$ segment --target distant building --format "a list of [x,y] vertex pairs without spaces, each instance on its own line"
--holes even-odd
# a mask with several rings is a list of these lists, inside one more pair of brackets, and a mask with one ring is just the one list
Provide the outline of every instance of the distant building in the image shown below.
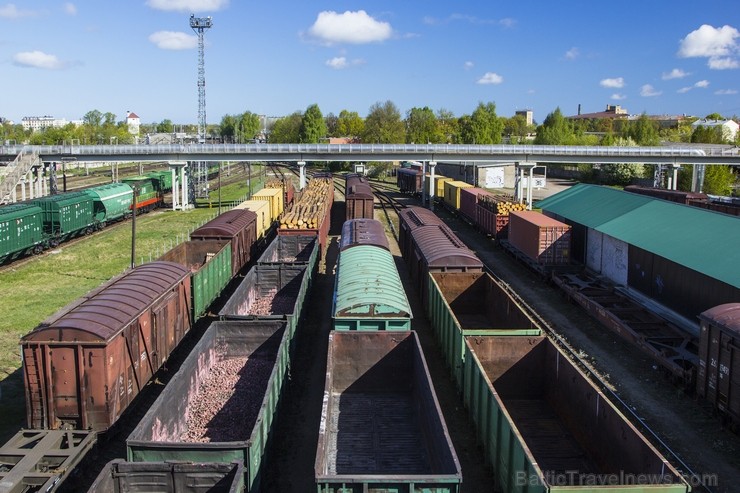
[[126,121],[128,128],[128,132],[134,136],[138,136],[140,131],[140,127],[141,121],[138,115],[132,112],[127,111]]
[[24,130],[40,131],[49,128],[61,128],[71,123],[79,126],[83,123],[80,121],[68,121],[65,119],[59,119],[52,116],[33,116],[29,117],[22,117],[21,124]]
[[607,105],[605,110],[601,112],[589,113],[581,113],[579,104],[577,115],[566,117],[570,119],[625,119],[629,116],[627,110],[623,109],[620,105]]
[[528,109],[526,110],[519,110],[515,111],[515,115],[519,116],[519,115],[524,117],[525,119],[526,125],[533,125],[533,111]]
[[740,125],[736,122],[732,120],[710,120],[702,119],[695,121],[692,125],[692,129],[699,127],[717,128],[718,127],[722,129],[723,138],[730,141],[734,141],[736,139]]

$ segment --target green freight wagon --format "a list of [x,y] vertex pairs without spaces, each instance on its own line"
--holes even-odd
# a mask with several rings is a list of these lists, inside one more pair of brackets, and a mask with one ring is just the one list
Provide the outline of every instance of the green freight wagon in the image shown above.
[[39,253],[45,248],[45,238],[43,228],[43,210],[38,206],[26,204],[13,204],[0,207],[0,263],[32,253]]
[[93,212],[93,199],[85,192],[72,192],[49,196],[32,200],[31,204],[39,206],[43,211],[42,217],[44,232],[52,237],[51,246],[55,246],[60,242],[79,234],[91,232],[98,227]]
[[95,218],[101,225],[121,219],[131,214],[131,208],[133,200],[133,190],[128,184],[122,183],[113,183],[85,189],[84,193],[87,193],[93,199],[93,213]]
[[232,274],[232,268],[231,243],[227,240],[204,240],[200,241],[187,241],[178,245],[163,255],[158,260],[175,262],[186,267],[192,271],[191,286],[193,313],[193,320],[197,320],[204,314],[230,281]]
[[457,493],[461,491],[463,479],[460,465],[438,402],[420,343],[415,331],[400,332],[370,331],[363,332],[332,331],[329,336],[325,387],[314,471],[317,493],[357,493],[378,492],[409,493]]
[[357,245],[340,252],[335,279],[332,313],[333,326],[334,330],[379,330],[400,331],[411,330],[412,312],[392,255],[382,247],[371,245]]
[[244,465],[239,461],[228,463],[204,463],[126,462],[121,459],[114,459],[105,466],[87,493],[168,493],[172,492],[183,493],[243,493],[245,485]]
[[537,336],[541,334],[541,328],[524,310],[511,294],[488,273],[476,272],[450,272],[448,273],[431,273],[428,280],[429,286],[429,300],[427,306],[427,313],[438,342],[453,376],[460,386],[462,379],[462,365],[465,357],[464,338],[470,335],[527,336]]
[[269,264],[267,265],[254,265],[219,312],[220,319],[229,320],[269,320],[286,322],[291,346],[302,315],[305,301],[311,284],[314,267],[307,264]]
[[172,191],[172,187],[173,183],[172,178],[172,171],[166,170],[160,171],[153,171],[146,174],[146,176],[152,178],[155,187],[162,193],[168,193]]
[[477,435],[486,459],[495,471],[496,491],[507,493],[684,493],[692,490],[682,476],[646,439],[568,357],[565,353],[546,337],[467,336],[465,342],[465,352],[463,398],[475,425]]
[[[247,492],[259,492],[266,450],[285,377],[289,366],[289,342],[285,322],[265,321],[222,321],[212,323],[176,373],[127,439],[127,460],[133,462],[185,461],[196,462],[224,462],[243,461],[246,469]],[[223,402],[212,395],[210,390],[219,391],[224,383],[233,382],[234,390]],[[207,411],[198,407],[206,402]]]

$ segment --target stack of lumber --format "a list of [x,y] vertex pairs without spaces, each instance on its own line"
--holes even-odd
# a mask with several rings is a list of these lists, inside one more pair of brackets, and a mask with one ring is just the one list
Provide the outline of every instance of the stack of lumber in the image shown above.
[[291,206],[283,215],[280,221],[280,228],[285,229],[315,229],[319,227],[328,211],[327,207],[329,203],[328,194],[333,194],[333,187],[332,180],[328,179],[312,179],[301,195],[300,199]]
[[510,212],[526,210],[526,204],[515,202],[513,197],[509,195],[490,195],[492,196],[481,195],[479,198],[479,203],[487,209],[499,215],[508,216]]

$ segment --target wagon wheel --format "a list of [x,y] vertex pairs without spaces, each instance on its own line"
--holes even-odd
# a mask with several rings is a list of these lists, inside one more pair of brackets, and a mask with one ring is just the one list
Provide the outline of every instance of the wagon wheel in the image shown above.
[[32,251],[33,256],[34,255],[37,255],[43,252],[44,249],[42,245],[40,244],[36,245],[35,245]]

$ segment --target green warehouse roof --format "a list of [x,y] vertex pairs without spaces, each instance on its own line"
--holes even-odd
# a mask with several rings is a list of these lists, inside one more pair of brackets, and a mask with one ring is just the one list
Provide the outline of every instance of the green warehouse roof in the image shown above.
[[733,216],[595,185],[579,184],[539,202],[536,207],[630,244],[736,287],[740,287],[740,217]]

